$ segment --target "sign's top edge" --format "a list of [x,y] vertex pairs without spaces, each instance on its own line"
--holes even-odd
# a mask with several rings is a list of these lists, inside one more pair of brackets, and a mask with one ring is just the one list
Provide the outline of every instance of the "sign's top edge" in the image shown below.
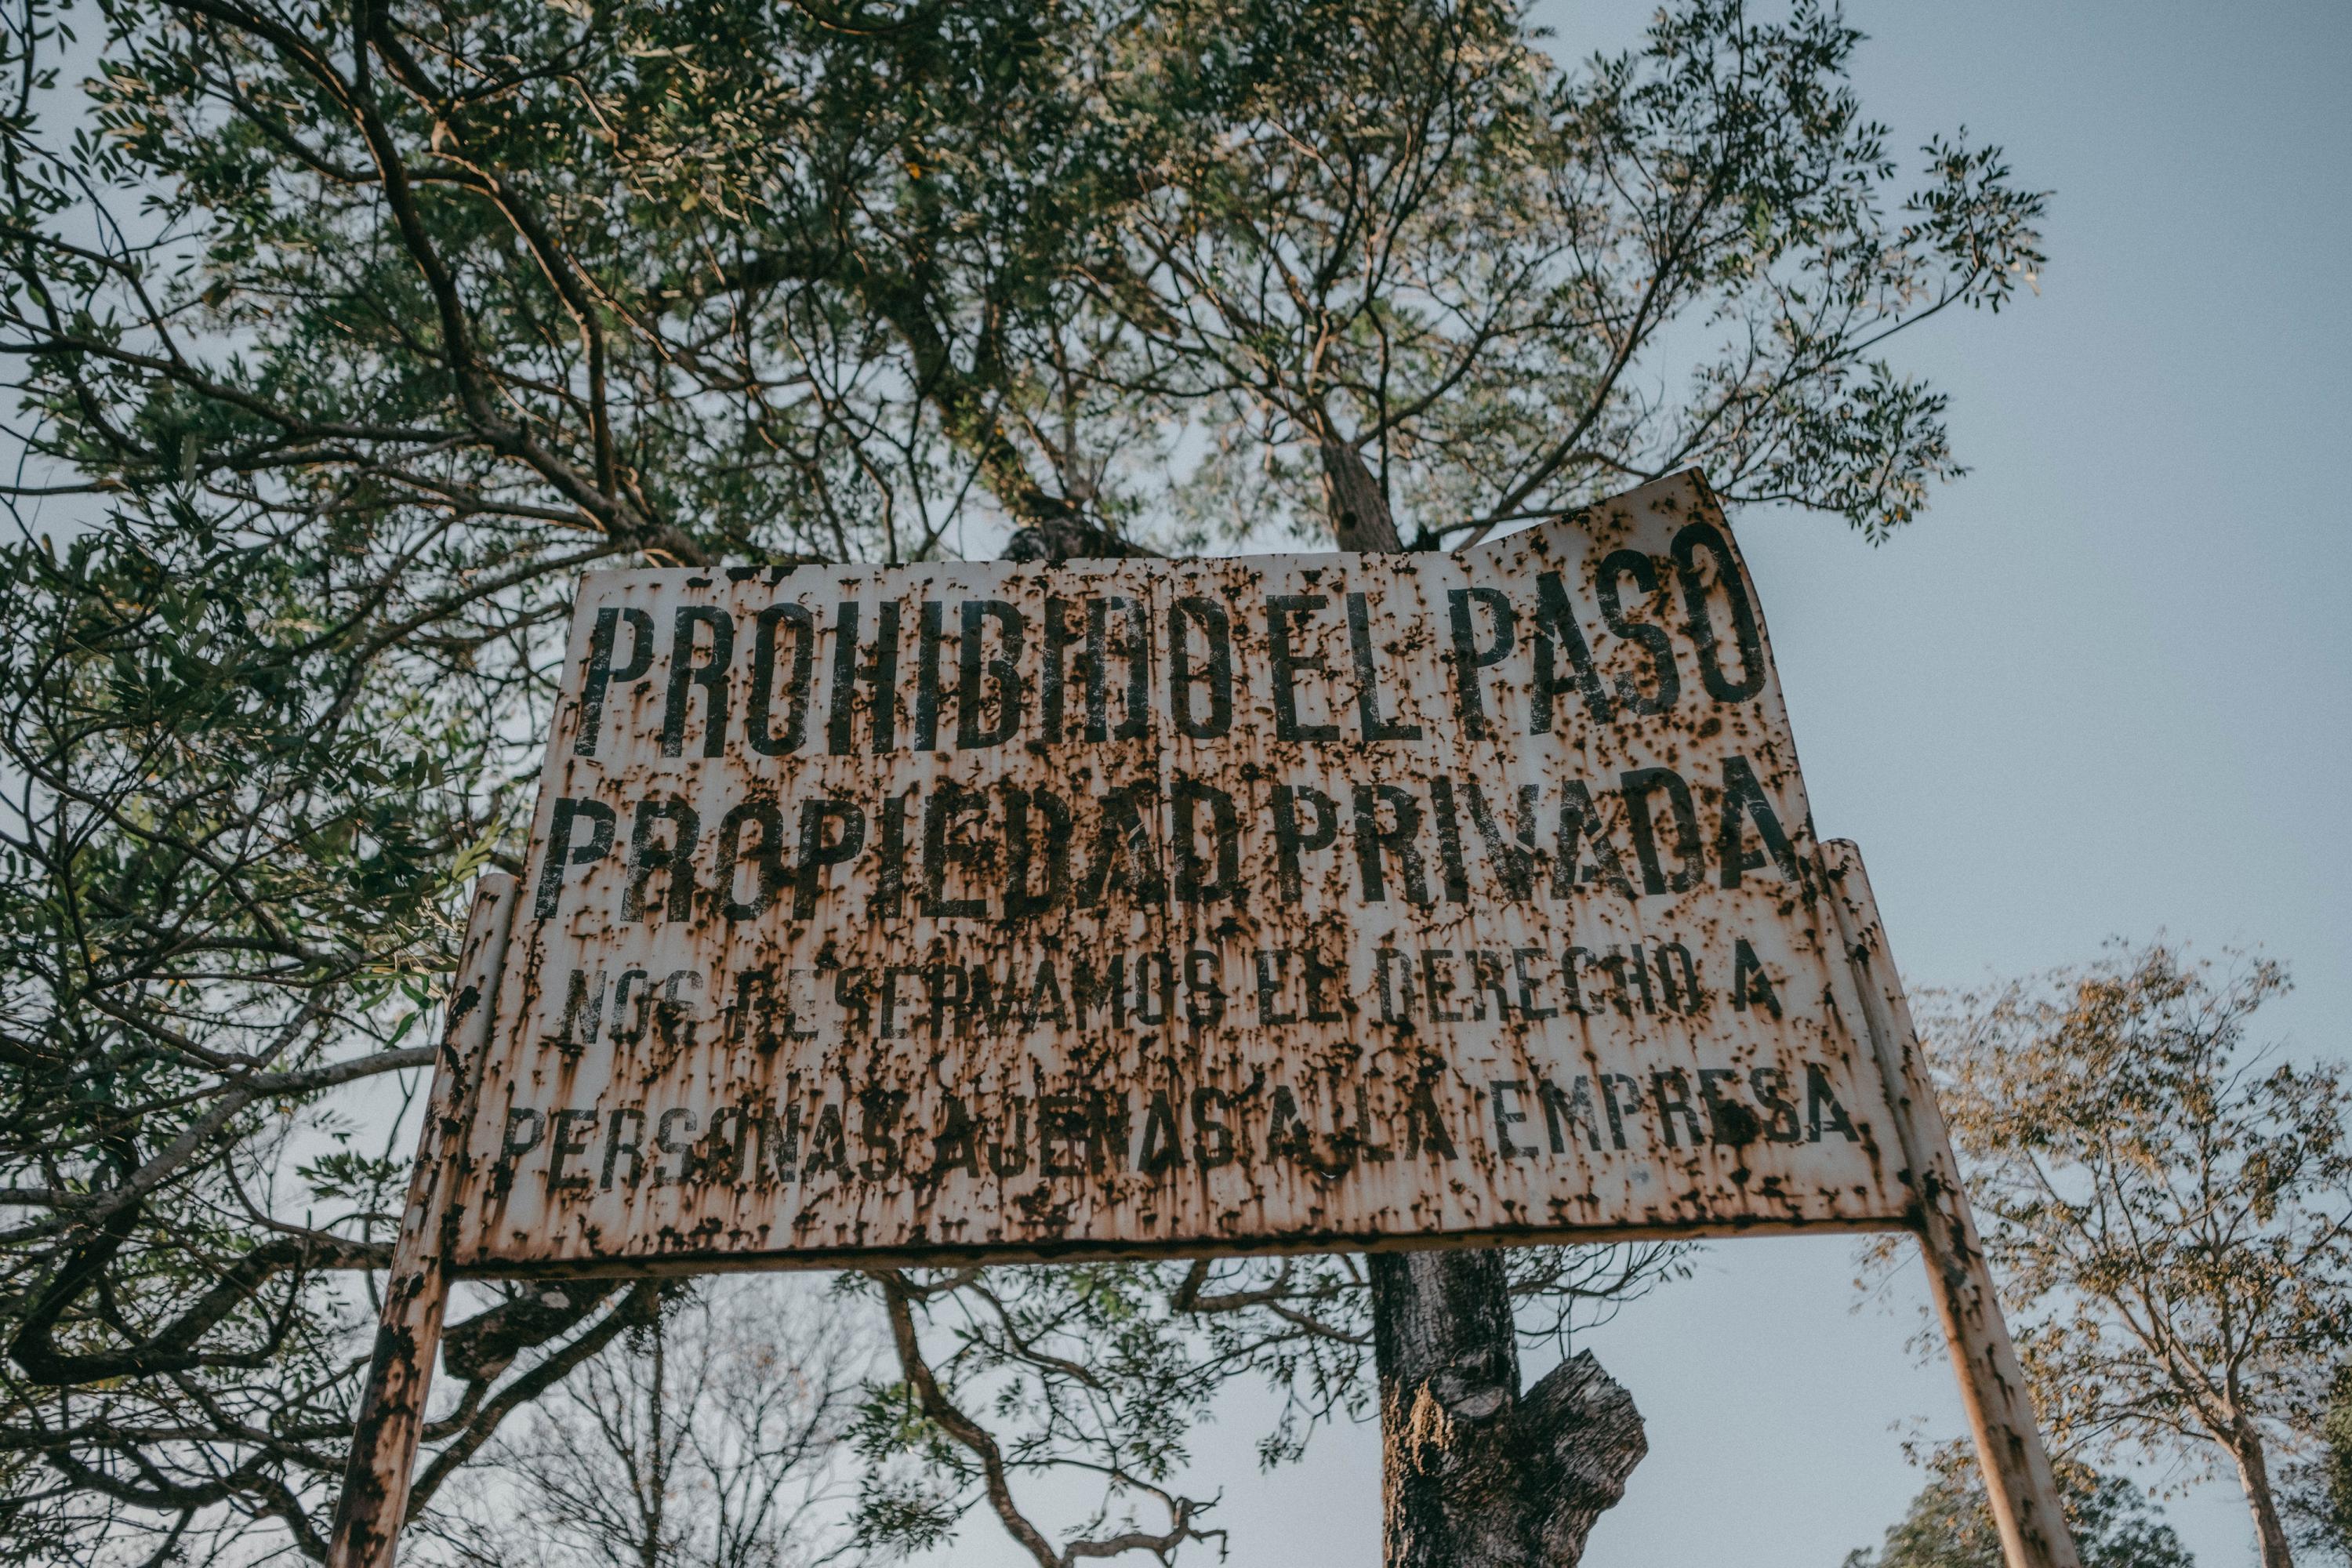
[[692,579],[779,585],[795,577],[848,574],[952,572],[977,568],[1045,571],[1097,570],[1109,572],[1152,564],[1246,569],[1315,563],[1344,569],[1362,561],[1396,558],[1471,560],[1485,552],[1500,550],[1546,527],[1570,524],[1603,508],[1623,510],[1641,505],[1654,495],[1674,490],[1691,490],[1700,504],[1720,512],[1720,505],[1699,468],[1680,469],[1583,508],[1529,521],[1528,525],[1448,551],[1386,552],[1324,551],[1259,552],[1248,554],[1167,557],[1076,557],[1057,562],[1011,562],[999,558],[904,562],[893,563],[850,562],[706,566],[592,568],[582,574],[583,584],[620,578],[644,582],[684,582]]

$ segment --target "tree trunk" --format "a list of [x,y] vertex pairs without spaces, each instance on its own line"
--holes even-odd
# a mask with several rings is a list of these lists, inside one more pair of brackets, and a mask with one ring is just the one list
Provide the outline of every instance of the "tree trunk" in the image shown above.
[[1621,1500],[1626,1479],[1647,1451],[1643,1422],[1630,1395],[1585,1352],[1566,1362],[1522,1394],[1503,1253],[1496,1249],[1374,1254],[1370,1260],[1383,1442],[1384,1560],[1389,1568],[1540,1568],[1578,1563],[1597,1516]]
[[2261,1568],[2293,1568],[2292,1551],[2281,1520],[2269,1473],[2263,1438],[2251,1421],[2240,1415],[2225,1440],[2240,1475],[2242,1490],[2255,1528]]
[[[1465,1249],[1373,1255],[1369,1258],[1383,1441],[1384,1559],[1388,1568],[1555,1568],[1578,1562],[1597,1516],[1621,1500],[1627,1477],[1647,1452],[1643,1421],[1630,1395],[1587,1352],[1576,1355],[1522,1394],[1515,1329],[1503,1252]],[[1328,437],[1320,442],[1324,497],[1335,536],[1343,551],[1396,552],[1402,544],[1386,500],[1355,447]],[[1023,529],[1009,554],[1016,560],[1058,560],[1100,552],[1132,553],[1082,523],[1046,523]]]
[[[1383,1555],[1387,1568],[1547,1568],[1580,1562],[1592,1522],[1622,1497],[1625,1480],[1647,1451],[1643,1425],[1631,1397],[1586,1352],[1568,1361],[1523,1394],[1504,1255],[1496,1249],[1374,1254],[1369,1258],[1383,1441]],[[1342,551],[1395,552],[1403,548],[1391,511],[1357,449],[1326,434],[1319,444],[1327,512]]]
[[1392,552],[1403,549],[1387,501],[1356,448],[1326,434],[1319,443],[1326,510],[1339,548],[1346,552]]

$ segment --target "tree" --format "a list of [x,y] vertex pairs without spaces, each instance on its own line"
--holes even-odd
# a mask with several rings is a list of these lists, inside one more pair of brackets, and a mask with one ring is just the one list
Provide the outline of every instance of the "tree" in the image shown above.
[[874,1347],[858,1345],[853,1321],[840,1316],[807,1281],[711,1281],[590,1360],[490,1447],[459,1489],[423,1522],[413,1552],[463,1568],[800,1568],[856,1559],[845,1444]]
[[2285,1568],[2293,1560],[2271,1466],[2279,1443],[2313,1420],[2311,1391],[2352,1326],[2352,1147],[2347,1147],[2347,1091],[2337,1068],[2299,1067],[2245,1039],[2254,1012],[2288,984],[2278,964],[2247,959],[2221,973],[2161,942],[1986,994],[1950,997],[1923,1030],[1947,1089],[1945,1105],[2037,1399],[2061,1450],[2096,1455],[2131,1445],[2158,1454],[2227,1456],[2244,1492],[2266,1568]]
[[[100,0],[87,38],[50,0],[16,0],[0,30],[12,92],[0,115],[0,330],[22,458],[0,615],[0,977],[1,1443],[22,1528],[72,1531],[83,1555],[259,1529],[315,1557],[404,1172],[396,1114],[425,1063],[467,878],[511,865],[574,576],[599,563],[911,560],[995,547],[1043,556],[1196,547],[1260,525],[1368,544],[1444,543],[1700,459],[1733,498],[1822,506],[1881,538],[1956,468],[1937,394],[1882,360],[1888,336],[1955,304],[1997,309],[2037,265],[2041,196],[2015,187],[1997,151],[1934,142],[1912,196],[1844,78],[1857,34],[1812,4],[1769,22],[1717,0],[1673,7],[1635,51],[1563,70],[1510,6],[1482,3],[668,3]],[[923,1467],[866,1498],[868,1529],[929,1541],[984,1507],[1041,1563],[1124,1544],[1173,1551],[1201,1533],[1201,1505],[1170,1491],[1192,1423],[1233,1377],[1267,1377],[1292,1401],[1265,1453],[1290,1453],[1318,1421],[1431,1388],[1439,1342],[1379,1326],[1469,1323],[1470,1410],[1519,1412],[1514,1307],[1538,1321],[1623,1298],[1672,1262],[1655,1248],[1396,1262],[1337,1259],[882,1274],[864,1282],[898,1366],[858,1432],[868,1455]],[[534,1402],[659,1316],[657,1288],[567,1281],[506,1287],[457,1324],[418,1508]],[[1101,1480],[1101,1520],[1041,1526],[1019,1489],[1049,1468]],[[1591,1475],[1630,1467],[1639,1426],[1615,1423]],[[1606,1506],[1601,1485],[1553,1522]]]
[[2319,1420],[2315,1450],[2289,1468],[2283,1490],[2282,1508],[2294,1545],[2331,1560],[2352,1562],[2352,1362],[2337,1363]]
[[[1845,1557],[1844,1568],[2002,1568],[2003,1553],[1974,1457],[1960,1446],[1940,1448],[1927,1460],[1929,1479],[1878,1550],[1858,1549]],[[2085,1568],[2193,1568],[2193,1558],[2139,1488],[2125,1477],[2100,1474],[2079,1463],[2058,1466],[2061,1492],[2068,1524]]]

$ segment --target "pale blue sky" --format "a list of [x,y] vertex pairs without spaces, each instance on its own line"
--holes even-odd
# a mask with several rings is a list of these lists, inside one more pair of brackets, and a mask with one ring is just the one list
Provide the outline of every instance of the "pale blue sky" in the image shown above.
[[[1828,519],[1759,511],[1735,519],[1765,601],[1821,831],[1864,845],[1899,959],[1915,984],[1958,984],[2091,958],[2110,934],[2258,944],[2292,963],[2300,989],[2271,1011],[2272,1029],[2302,1053],[2345,1056],[2352,996],[2352,540],[2339,477],[2352,350],[2346,253],[2352,231],[2352,6],[2324,5],[1854,3],[1864,99],[1904,148],[1958,124],[2008,146],[2021,179],[2056,191],[2042,293],[2002,316],[1934,322],[1899,357],[1952,391],[1958,450],[1977,472],[1938,495],[1926,520],[1877,551]],[[1916,1489],[1895,1427],[1917,1418],[1931,1437],[1961,1431],[1948,1370],[1906,1350],[1922,1295],[1906,1269],[1894,1302],[1856,1313],[1849,1241],[1753,1239],[1712,1247],[1696,1278],[1633,1308],[1590,1341],[1648,1416],[1652,1453],[1590,1546],[1592,1568],[1723,1563],[1748,1568],[1828,1568],[1879,1534]],[[1249,1458],[1256,1412],[1239,1405],[1202,1440],[1195,1491],[1222,1487],[1238,1568],[1377,1563],[1378,1446],[1369,1428],[1327,1434],[1302,1467],[1259,1477]],[[2169,1509],[2205,1568],[2242,1568],[2254,1554],[2233,1485],[2201,1487]],[[1641,0],[1554,1],[1538,10],[1569,56],[1632,43],[1652,8]],[[955,1559],[994,1558],[988,1525],[978,1521]]]

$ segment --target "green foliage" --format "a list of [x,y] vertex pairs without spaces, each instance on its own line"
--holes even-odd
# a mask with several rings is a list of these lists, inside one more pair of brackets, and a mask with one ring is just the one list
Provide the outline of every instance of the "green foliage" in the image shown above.
[[1924,1028],[1966,1174],[2042,1416],[2063,1450],[2097,1456],[2125,1447],[2204,1463],[2225,1457],[2244,1485],[2268,1563],[2284,1563],[2288,1550],[2270,1472],[2282,1441],[2315,1424],[2315,1372],[2336,1360],[2352,1330],[2352,1100],[2338,1068],[2292,1064],[2246,1042],[2252,1015],[2288,984],[2277,964],[2252,959],[2219,973],[2159,942],[1987,995],[1951,997]]
[[2312,1453],[2288,1468],[2283,1491],[2284,1511],[2296,1547],[2333,1561],[2352,1562],[2352,1361],[2338,1363],[2316,1431]]
[[[1721,0],[1672,6],[1634,51],[1561,68],[1513,6],[1479,0],[753,3],[750,0],[480,0],[336,9],[297,0],[16,0],[0,14],[0,335],[19,458],[0,607],[0,1422],[15,1545],[70,1536],[85,1557],[254,1530],[316,1556],[399,1191],[403,1111],[429,1058],[467,880],[486,864],[511,866],[576,574],[601,564],[928,560],[1022,538],[1101,552],[1325,526],[1318,474],[1363,466],[1418,543],[1446,543],[1693,462],[1733,497],[1822,506],[1880,538],[1954,472],[1939,395],[1884,360],[1889,336],[1954,305],[1997,310],[2038,266],[2042,195],[2014,186],[1998,151],[1935,142],[1911,191],[1844,79],[1856,35],[1817,5],[1764,22]],[[907,1331],[858,1441],[905,1470],[868,1499],[869,1542],[931,1540],[981,1506],[1020,1534],[1016,1479],[1071,1466],[1106,1484],[1102,1530],[1132,1504],[1167,1551],[1200,1537],[1198,1505],[1164,1490],[1221,1385],[1265,1378],[1288,1401],[1267,1458],[1365,1400],[1369,1346],[1360,1271],[1331,1259],[882,1276],[853,1286]],[[474,1299],[419,1493],[428,1499],[519,1408],[652,1310],[648,1291],[513,1286]],[[1648,1250],[1515,1258],[1531,1322],[1606,1309],[1670,1263]]]
[[[1970,1455],[1962,1448],[1946,1448],[1929,1461],[1930,1479],[1877,1550],[1858,1549],[1846,1556],[1843,1568],[2003,1568],[2005,1560],[1980,1476]],[[2139,1487],[2122,1476],[2103,1475],[2081,1466],[2061,1466],[2060,1481],[2065,1512],[2084,1568],[2192,1568],[2194,1559]]]

